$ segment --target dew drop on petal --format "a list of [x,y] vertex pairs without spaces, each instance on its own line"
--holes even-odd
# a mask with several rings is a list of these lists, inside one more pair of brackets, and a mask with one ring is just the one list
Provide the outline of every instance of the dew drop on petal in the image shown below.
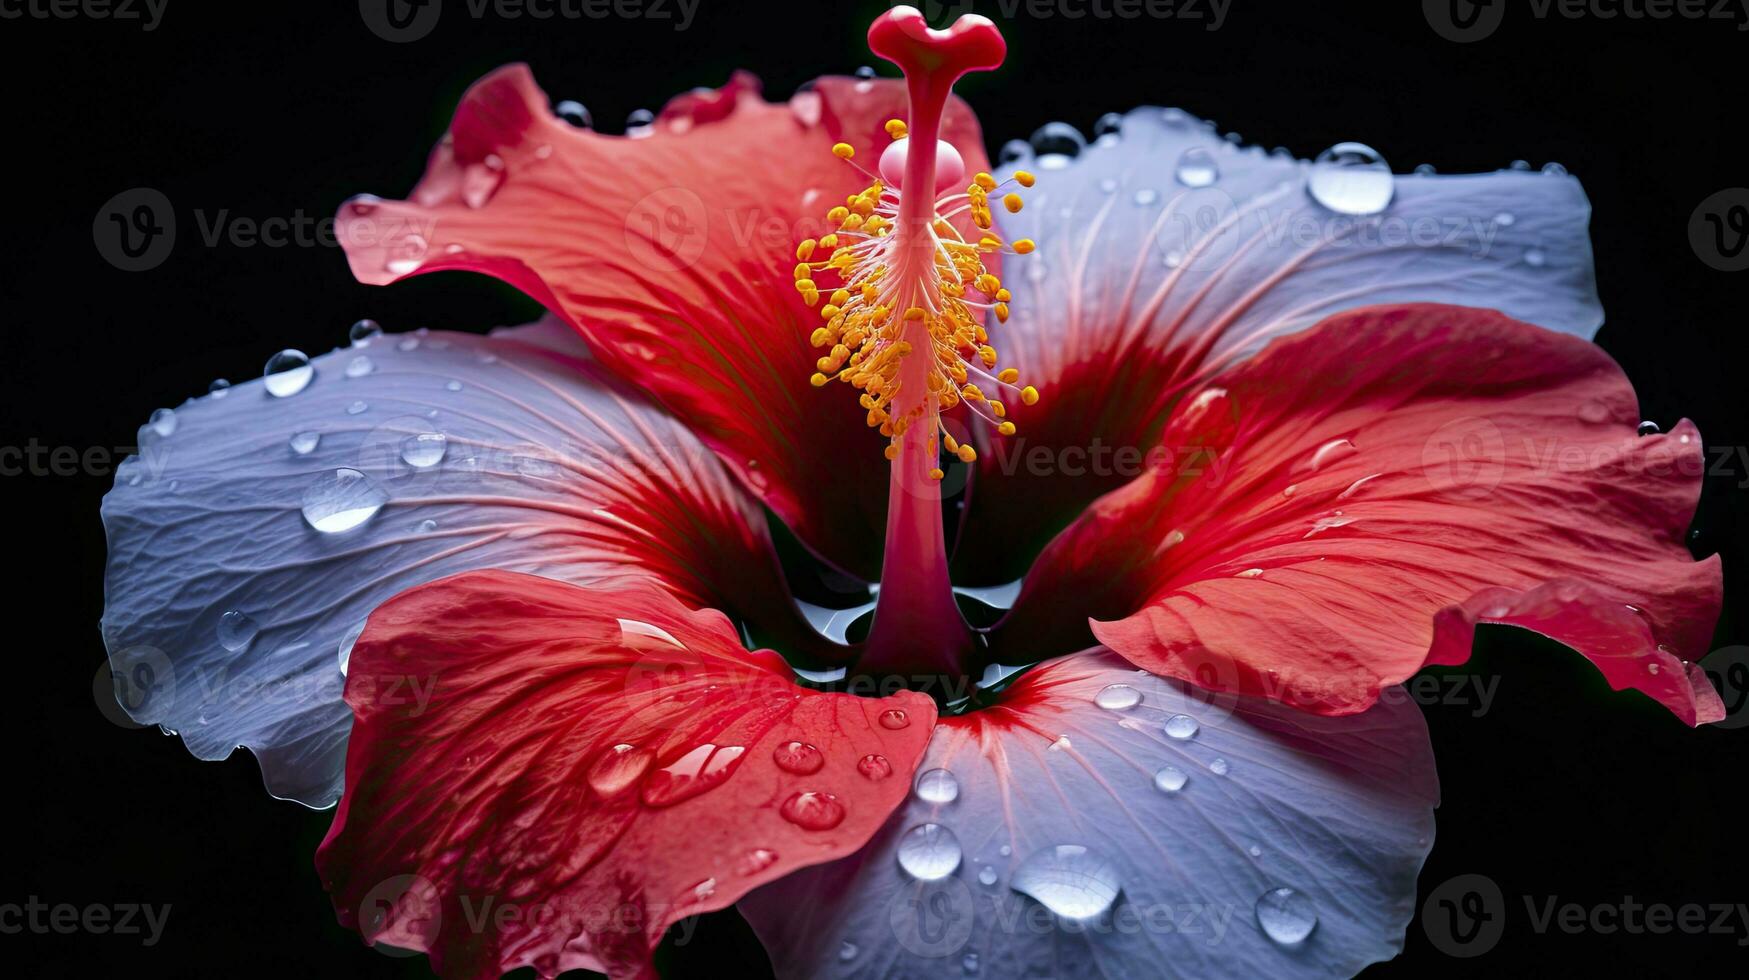
[[1005,142],[999,153],[998,164],[1005,165],[1017,162],[1031,157],[1031,146],[1026,141],[1016,139]]
[[1642,437],[1659,434],[1661,429],[1657,422],[1647,420],[1640,423],[1637,428],[1638,435]]
[[668,765],[652,773],[645,781],[641,794],[644,804],[653,807],[665,807],[693,798],[718,786],[732,775],[746,747],[730,745],[720,746],[710,743],[704,743],[690,750]]
[[647,137],[652,133],[655,117],[654,113],[646,109],[635,109],[626,116],[625,135],[629,137],[638,138]]
[[779,744],[773,751],[773,760],[778,767],[788,772],[799,774],[810,774],[818,771],[824,766],[825,758],[818,748],[806,742],[792,740]]
[[1010,882],[1010,887],[1037,900],[1052,912],[1067,919],[1080,920],[1099,915],[1111,906],[1121,889],[1121,877],[1116,866],[1102,855],[1082,845],[1064,844],[1045,848],[1027,857],[1016,870]]
[[407,465],[417,468],[428,468],[435,465],[444,458],[447,448],[447,438],[443,433],[429,432],[412,435],[403,440],[400,447],[400,457]]
[[956,836],[945,826],[935,823],[924,823],[906,832],[899,842],[896,855],[900,865],[908,874],[920,880],[933,881],[946,877],[958,868],[962,858],[962,851]]
[[998,882],[999,875],[993,865],[986,865],[978,872],[978,879],[980,883],[986,886],[993,886]]
[[289,441],[290,448],[296,455],[306,455],[314,450],[320,442],[320,437],[318,433],[311,431],[295,433]]
[[893,771],[892,765],[884,756],[877,754],[868,754],[857,762],[857,769],[860,774],[872,781],[877,781],[889,777]]
[[1208,767],[1211,773],[1220,776],[1224,776],[1228,774],[1230,770],[1229,764],[1223,758],[1216,758],[1210,762]]
[[1310,898],[1292,888],[1277,887],[1265,892],[1256,902],[1255,912],[1258,923],[1269,938],[1278,944],[1290,946],[1303,942],[1314,930],[1319,920]]
[[1172,738],[1182,740],[1194,737],[1199,729],[1198,723],[1188,715],[1182,714],[1176,714],[1167,720],[1164,726],[1165,734]]
[[177,426],[178,419],[174,410],[167,408],[161,408],[156,410],[150,415],[148,425],[154,433],[161,437],[167,437],[173,434]]
[[463,388],[463,384],[457,380],[451,380],[445,384],[445,389],[452,392],[460,392]]
[[1219,177],[1219,168],[1214,158],[1207,149],[1199,146],[1194,146],[1185,150],[1178,159],[1174,173],[1178,182],[1186,187],[1197,188],[1206,187],[1215,183]]
[[620,743],[614,745],[599,756],[589,770],[586,779],[591,788],[602,798],[610,798],[625,790],[644,774],[653,760],[653,755],[650,751],[629,743]]
[[942,768],[927,770],[918,777],[915,788],[917,796],[924,801],[937,804],[948,804],[957,800],[959,793],[959,784],[957,778],[949,770]]
[[814,791],[802,791],[793,794],[782,803],[778,812],[784,819],[806,830],[826,830],[835,827],[842,822],[846,814],[844,804],[835,796],[829,793]]
[[964,973],[969,975],[978,973],[980,968],[980,960],[978,954],[974,952],[967,952],[962,959],[962,969]]
[[228,395],[231,384],[227,379],[219,378],[209,384],[208,389],[208,393],[212,398],[217,399],[223,398]]
[[315,371],[307,355],[294,349],[286,349],[272,356],[264,366],[264,384],[269,394],[278,397],[288,397],[303,391],[313,379]]
[[1307,189],[1313,199],[1330,210],[1347,215],[1369,215],[1381,213],[1391,202],[1394,192],[1394,179],[1388,165],[1376,150],[1358,142],[1343,142],[1332,146],[1319,155],[1312,166],[1307,179]]
[[755,848],[746,852],[736,864],[736,872],[743,876],[750,876],[758,873],[769,867],[776,862],[778,856],[775,851],[765,848]]
[[1168,765],[1159,769],[1153,776],[1153,783],[1158,790],[1167,793],[1175,793],[1179,791],[1186,785],[1188,778],[1184,772],[1176,767]]
[[1114,112],[1103,114],[1095,123],[1093,129],[1094,137],[1115,136],[1121,134],[1123,119],[1121,114]]
[[901,709],[889,709],[882,712],[879,716],[879,724],[884,728],[891,730],[899,730],[908,727],[910,723],[907,713]]
[[220,616],[217,628],[217,634],[220,645],[230,652],[237,653],[245,651],[259,634],[259,625],[248,615],[238,610],[233,609],[227,611]]
[[1086,140],[1076,128],[1064,122],[1049,122],[1037,129],[1030,138],[1030,146],[1038,167],[1047,170],[1061,169],[1078,157],[1086,149]]
[[1546,254],[1539,248],[1532,247],[1524,252],[1524,262],[1530,266],[1540,268],[1546,264]]
[[859,951],[857,946],[853,942],[846,941],[840,944],[838,955],[838,959],[842,962],[848,962],[854,960]]
[[361,354],[350,359],[344,372],[347,378],[357,378],[370,374],[374,369],[374,364],[368,356]]
[[349,329],[349,341],[354,346],[367,346],[382,335],[383,329],[377,321],[367,318],[356,321]]
[[338,646],[338,663],[340,673],[344,676],[348,673],[350,658],[356,643],[366,628],[367,620],[361,620],[350,629],[342,638]]
[[1143,698],[1141,691],[1131,685],[1115,684],[1104,688],[1095,695],[1094,702],[1100,708],[1115,711],[1125,711],[1133,708],[1140,704]]
[[1156,203],[1158,199],[1158,193],[1154,190],[1150,188],[1144,188],[1136,191],[1133,197],[1134,203],[1138,206],[1145,207],[1150,206]]
[[354,529],[372,518],[388,500],[388,495],[359,470],[340,468],[319,476],[302,494],[302,514],[311,527],[322,533],[338,533]]
[[352,415],[358,415],[368,410],[368,404],[362,400],[356,400],[349,404],[346,410],[347,414]]
[[573,100],[565,100],[558,103],[554,108],[554,113],[574,128],[585,129],[591,129],[593,124],[592,116],[588,109],[580,102]]

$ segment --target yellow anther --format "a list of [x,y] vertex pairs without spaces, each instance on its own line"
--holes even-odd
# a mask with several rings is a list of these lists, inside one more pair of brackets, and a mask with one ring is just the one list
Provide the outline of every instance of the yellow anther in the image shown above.
[[819,310],[822,318],[829,320],[838,315],[841,311],[840,307],[829,302]]
[[961,445],[957,451],[958,458],[965,463],[973,463],[977,458],[977,454],[974,448],[969,445]]
[[1023,202],[1019,195],[1014,193],[1009,193],[1003,197],[1003,203],[1006,209],[1011,213],[1017,213],[1022,210]]
[[1011,244],[1017,254],[1025,255],[1034,251],[1035,243],[1030,239],[1020,239]]
[[944,435],[942,443],[947,452],[957,454],[959,445],[955,439],[950,435]]
[[1001,240],[991,235],[986,235],[981,237],[978,244],[978,248],[982,251],[988,252],[1000,250],[1002,246]]
[[805,261],[809,259],[814,251],[817,244],[816,240],[811,238],[805,240],[798,245],[796,251],[796,256],[798,260]]
[[1017,430],[1015,424],[1009,421],[1003,421],[998,425],[997,430],[1002,436],[1011,436],[1015,434]]
[[1021,186],[1027,188],[1034,186],[1035,180],[1035,176],[1031,173],[1027,171],[1016,171],[1012,178]]
[[989,405],[992,412],[997,418],[1004,418],[1006,414],[1005,406],[999,400],[991,399]]
[[840,230],[847,231],[856,231],[862,227],[864,220],[864,216],[856,213],[850,213],[841,223]]
[[1012,300],[1011,292],[1004,288],[1000,288],[996,293],[994,297],[998,302],[1006,303]]
[[905,312],[904,319],[908,321],[920,321],[924,319],[926,315],[925,311],[920,307],[913,306]]
[[1007,303],[997,303],[994,307],[995,314],[999,322],[1005,322],[1009,319],[1010,311]]
[[823,387],[831,380],[823,373],[816,373],[811,376],[810,381],[813,386],[818,387]]
[[884,450],[884,457],[889,460],[896,460],[900,453],[900,447],[898,443],[889,443]]
[[979,355],[986,368],[993,368],[997,362],[998,358],[998,352],[992,347],[987,345],[979,348]]
[[[826,220],[831,223],[841,223],[849,216],[850,212],[848,207],[842,206],[837,206],[830,210],[826,216]],[[828,238],[833,237],[829,235]]]
[[813,271],[807,262],[797,263],[793,271],[793,277],[798,281],[806,280],[810,278]]
[[811,345],[815,347],[821,347],[830,343],[832,339],[830,331],[824,327],[815,329],[810,338]]
[[931,480],[939,481],[943,479],[945,475],[944,471],[940,467],[930,469],[928,476]]
[[1029,385],[1022,389],[1021,394],[1021,400],[1028,406],[1035,405],[1039,399],[1039,393],[1035,387]]
[[979,401],[983,399],[982,391],[974,384],[966,384],[961,389],[961,394],[964,399],[968,401]]
[[832,153],[842,159],[849,160],[855,155],[855,149],[849,143],[836,143],[832,148]]
[[798,291],[805,293],[811,291],[817,291],[817,286],[813,280],[804,276],[797,279],[795,284]]
[[[837,246],[837,238],[835,234],[829,234],[822,236],[819,240],[820,247],[828,249],[835,249]],[[841,218],[836,220],[842,220]]]
[[899,119],[895,118],[888,120],[884,125],[885,132],[893,139],[896,140],[904,138],[907,134],[907,128],[906,123]]
[[1009,368],[1002,371],[998,374],[998,378],[1002,383],[1011,384],[1018,380],[1019,374],[1018,370],[1013,368]]
[[995,189],[999,184],[992,175],[987,172],[979,172],[974,177],[974,185],[986,191]]
[[850,294],[848,290],[841,288],[832,292],[830,302],[838,307],[842,307],[848,303],[850,298]]

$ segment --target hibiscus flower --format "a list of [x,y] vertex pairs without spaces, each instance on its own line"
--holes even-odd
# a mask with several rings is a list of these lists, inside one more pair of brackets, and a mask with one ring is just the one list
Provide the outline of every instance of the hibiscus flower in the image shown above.
[[[1437,781],[1422,716],[1397,686],[1425,666],[1463,663],[1481,621],[1551,636],[1693,726],[1723,714],[1697,667],[1721,601],[1718,560],[1693,561],[1682,540],[1698,494],[1697,431],[1644,432],[1622,371],[1588,339],[1599,325],[1580,184],[1562,172],[1394,176],[1357,144],[1312,164],[1227,144],[1185,113],[1148,107],[1105,120],[1091,146],[1058,126],[991,174],[975,117],[949,90],[964,72],[997,68],[1006,48],[993,23],[970,15],[941,32],[899,7],[873,24],[869,42],[905,79],[827,78],[774,105],[750,75],[682,96],[625,137],[594,134],[512,65],[474,85],[408,201],[351,200],[339,223],[355,275],[372,284],[457,268],[514,283],[551,310],[544,322],[484,336],[357,326],[350,347],[318,358],[276,355],[264,377],[155,414],[103,507],[111,548],[104,630],[118,676],[153,679],[134,716],[177,732],[202,759],[251,748],[274,795],[338,809],[316,862],[341,919],[372,942],[427,952],[443,975],[490,976],[522,966],[651,975],[651,951],[675,922],[737,904],[784,977],[994,975],[1347,975],[1399,951],[1432,835]],[[791,586],[818,570],[870,601],[872,624],[851,643],[844,623],[870,612],[797,602]]]

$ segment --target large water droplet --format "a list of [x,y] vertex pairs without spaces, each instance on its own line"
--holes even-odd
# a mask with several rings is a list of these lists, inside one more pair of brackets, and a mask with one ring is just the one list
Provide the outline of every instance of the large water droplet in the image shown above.
[[1122,711],[1131,709],[1140,704],[1143,698],[1141,691],[1130,685],[1114,684],[1104,688],[1095,695],[1094,701],[1097,706],[1107,710]]
[[1010,882],[1010,887],[1037,900],[1052,912],[1069,919],[1086,919],[1100,914],[1110,907],[1121,889],[1121,877],[1116,866],[1102,855],[1082,845],[1063,844],[1045,848],[1030,855],[1016,870]]
[[178,419],[174,410],[167,408],[161,408],[152,412],[148,421],[148,427],[157,435],[161,437],[167,437],[173,434],[177,426]]
[[652,752],[629,743],[620,743],[614,745],[597,758],[586,777],[591,788],[604,799],[622,792],[640,778],[649,767],[653,759]]
[[365,318],[355,322],[349,329],[349,339],[351,344],[355,346],[367,346],[373,341],[381,337],[383,330],[380,324],[373,319]]
[[1118,113],[1112,112],[1101,115],[1094,125],[1093,131],[1094,137],[1117,136],[1122,133],[1123,116]]
[[819,771],[823,766],[825,761],[824,756],[818,748],[806,742],[792,740],[780,744],[773,749],[773,759],[778,767],[792,773],[809,774]]
[[287,397],[299,393],[309,385],[314,375],[314,368],[306,354],[293,349],[286,349],[272,356],[264,366],[264,384],[269,394],[278,397]]
[[306,455],[316,449],[320,441],[320,435],[312,430],[294,434],[289,441],[290,448],[296,455]]
[[654,113],[646,109],[636,109],[629,113],[626,120],[625,135],[636,138],[644,137],[652,134],[655,117]]
[[1637,435],[1644,437],[1659,434],[1661,429],[1657,422],[1647,420],[1640,423],[1637,428]]
[[1209,186],[1215,183],[1219,177],[1219,166],[1206,148],[1193,146],[1185,150],[1180,156],[1175,168],[1175,176],[1178,182],[1188,187],[1197,188]]
[[956,777],[949,770],[942,768],[927,770],[919,776],[916,783],[916,793],[919,798],[927,802],[938,804],[948,804],[957,800],[960,788]]
[[248,615],[238,610],[232,609],[222,614],[218,622],[217,633],[220,644],[228,651],[238,653],[245,651],[259,634],[259,625]]
[[719,746],[709,742],[696,747],[666,766],[652,773],[644,785],[641,796],[645,804],[654,807],[665,807],[697,796],[719,785],[733,773],[745,751],[745,747],[731,745]]
[[1185,714],[1176,714],[1167,720],[1164,726],[1164,731],[1169,737],[1182,740],[1191,738],[1197,734],[1199,726],[1196,720]]
[[803,791],[792,794],[780,807],[780,815],[791,823],[808,830],[825,830],[833,828],[843,821],[846,813],[844,805],[833,794],[814,791]]
[[429,432],[412,435],[403,440],[400,447],[400,458],[410,466],[423,469],[436,465],[443,459],[447,449],[447,438],[443,433]]
[[858,773],[873,781],[884,779],[892,775],[893,770],[891,764],[885,757],[878,754],[870,754],[864,756],[857,764]]
[[1176,793],[1186,785],[1188,778],[1184,772],[1176,767],[1168,765],[1162,767],[1154,774],[1153,781],[1156,788],[1163,792],[1170,793]]
[[1032,152],[1030,144],[1023,140],[1014,139],[1006,142],[999,151],[998,163],[1002,165],[1010,164],[1030,157]]
[[1310,899],[1293,888],[1278,887],[1269,890],[1259,897],[1255,906],[1257,921],[1267,936],[1276,943],[1284,945],[1295,945],[1305,940],[1314,930],[1318,922],[1315,909]]
[[1309,173],[1307,187],[1312,198],[1330,210],[1349,215],[1372,215],[1383,211],[1390,203],[1394,193],[1394,181],[1388,165],[1376,150],[1358,142],[1344,142],[1332,146],[1318,156]]
[[588,109],[581,103],[574,100],[565,100],[558,103],[554,108],[555,114],[572,126],[581,129],[591,129],[593,124],[592,116]]
[[222,378],[218,378],[211,382],[208,387],[208,393],[214,399],[220,399],[227,396],[231,387],[231,383],[226,379]]
[[962,851],[956,836],[947,827],[934,823],[925,823],[908,830],[901,839],[897,851],[897,858],[902,868],[915,878],[926,881],[934,881],[945,877],[958,868],[962,858]]
[[1059,169],[1064,168],[1086,149],[1086,140],[1076,128],[1064,122],[1049,122],[1034,132],[1030,140],[1030,146],[1039,169]]
[[339,533],[356,528],[372,518],[388,499],[388,495],[360,471],[348,468],[339,468],[321,476],[302,494],[302,514],[311,527],[322,533]]

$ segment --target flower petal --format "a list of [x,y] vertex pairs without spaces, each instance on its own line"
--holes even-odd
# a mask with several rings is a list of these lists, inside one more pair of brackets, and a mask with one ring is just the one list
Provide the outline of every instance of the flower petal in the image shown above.
[[[844,856],[862,846],[903,799],[936,715],[928,697],[907,691],[881,700],[798,689],[782,659],[770,651],[746,652],[727,619],[713,610],[691,611],[647,583],[601,590],[493,570],[460,575],[405,592],[374,612],[355,654],[345,696],[358,716],[347,757],[347,790],[316,860],[343,923],[360,927],[368,940],[428,951],[442,975],[491,977],[526,964],[545,975],[580,967],[621,975],[650,975],[649,952],[669,925],[682,917],[725,907],[751,888],[807,865]],[[868,778],[858,764],[870,756],[884,761],[883,778]]]
[[[865,186],[857,171],[829,151],[835,140],[852,139],[866,153],[887,143],[879,121],[905,113],[902,82],[823,79],[785,105],[763,102],[757,81],[743,72],[719,92],[703,91],[676,98],[643,137],[607,136],[573,128],[554,116],[525,66],[512,65],[484,78],[470,90],[409,203],[356,200],[342,208],[338,228],[357,278],[378,284],[433,271],[463,269],[491,274],[523,289],[580,331],[608,367],[645,389],[721,454],[728,467],[824,558],[868,579],[877,577],[885,507],[886,467],[880,439],[866,430],[861,411],[808,384],[818,354],[807,341],[821,317],[803,303],[792,274],[798,241],[827,231],[823,217],[833,203]],[[976,120],[956,101],[943,128],[973,168],[984,161]]]
[[1693,561],[1684,544],[1703,472],[1700,437],[1686,421],[1669,434],[1638,437],[1635,393],[1613,360],[1590,343],[1473,308],[1415,305],[1351,311],[1272,345],[1178,405],[1149,474],[1104,498],[1046,548],[994,643],[999,653],[1071,645],[1084,635],[1054,612],[1056,595],[1086,595],[1096,637],[1141,667],[1218,689],[1264,696],[1320,713],[1356,712],[1427,663],[1462,663],[1475,621],[1515,624],[1547,634],[1591,658],[1615,688],[1637,687],[1692,725],[1723,710],[1708,684],[1691,682],[1686,664],[1706,651],[1722,598],[1719,561]]
[[[1427,732],[1417,706],[1402,697],[1344,719],[1319,718],[1257,700],[1210,704],[1179,683],[1147,675],[1104,650],[1049,661],[1016,681],[997,707],[941,720],[922,766],[918,792],[861,853],[806,870],[747,895],[738,906],[765,943],[779,977],[891,978],[950,975],[1085,977],[1151,976],[1170,963],[1174,974],[1193,977],[1348,976],[1399,951],[1415,905],[1417,873],[1431,846],[1438,787]],[[1288,944],[1271,939],[1258,914],[1288,940],[1302,909],[1317,917],[1309,936]],[[1283,886],[1297,893],[1285,918],[1272,917],[1259,898]],[[957,867],[943,873],[953,854],[942,831],[912,832],[931,822],[951,833],[959,853]],[[1110,907],[1075,920],[1057,913],[1095,910],[1115,891]],[[949,800],[936,769],[949,772],[958,792]]]
[[1158,443],[1161,423],[1186,384],[1279,335],[1297,332],[1340,310],[1382,303],[1435,302],[1494,308],[1527,322],[1590,338],[1601,322],[1587,231],[1590,207],[1578,180],[1569,176],[1511,171],[1463,176],[1396,175],[1388,208],[1360,218],[1335,212],[1310,195],[1308,181],[1330,176],[1322,166],[1228,144],[1207,125],[1175,110],[1143,108],[1124,116],[1121,135],[1103,137],[1062,170],[1037,169],[1037,185],[1021,213],[1002,217],[1006,234],[1036,239],[1039,251],[1008,266],[1015,315],[996,337],[1004,358],[1044,394],[1039,410],[1015,409],[1020,438],[997,441],[983,453],[957,561],[964,581],[1005,582],[1018,578],[1046,541],[1098,495],[1122,484],[1135,470],[1091,455],[1126,446],[1145,451]]
[[459,571],[499,566],[579,582],[653,579],[688,604],[720,606],[789,637],[813,636],[788,600],[760,511],[707,450],[672,419],[603,383],[585,360],[554,351],[551,327],[488,338],[446,333],[390,335],[315,359],[307,389],[274,398],[260,379],[190,402],[141,432],[141,456],[125,464],[102,508],[110,549],[103,631],[115,672],[140,686],[125,693],[134,719],[177,730],[197,757],[220,760],[241,744],[257,752],[271,793],[319,807],[338,798],[349,714],[341,700],[343,654],[373,608],[402,589]]

